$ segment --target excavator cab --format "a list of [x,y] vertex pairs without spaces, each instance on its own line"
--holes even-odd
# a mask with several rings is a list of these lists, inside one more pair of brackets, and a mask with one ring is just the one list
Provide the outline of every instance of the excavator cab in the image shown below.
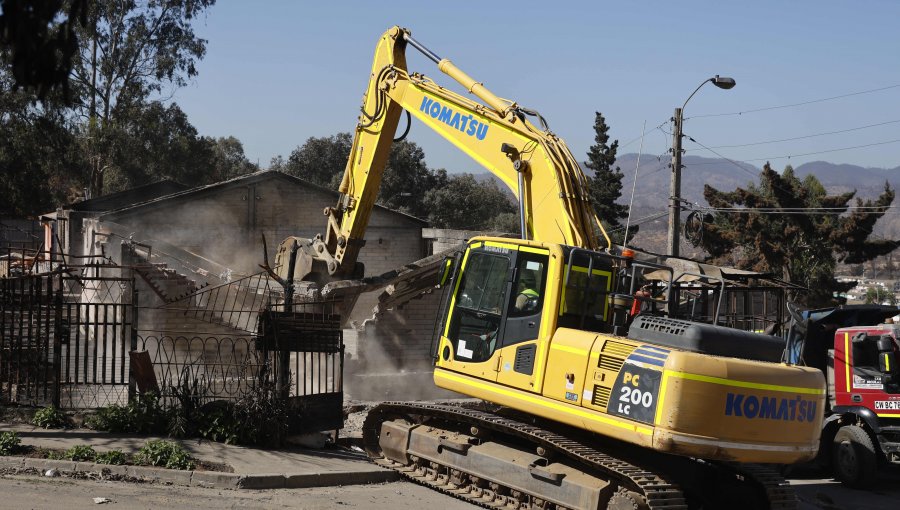
[[659,270],[657,265],[638,263],[630,259],[606,253],[560,245],[517,239],[477,238],[471,241],[451,281],[450,298],[446,301],[436,354],[438,366],[491,381],[500,382],[534,392],[540,392],[542,375],[550,341],[560,327],[599,333],[609,333],[626,326],[633,318],[628,313],[630,302],[617,307],[617,303],[633,294],[637,285],[634,281],[644,269]]
[[547,280],[550,267],[550,253],[548,249],[521,245],[519,241],[509,240],[478,241],[471,244],[462,260],[445,321],[441,358],[444,362],[470,368],[480,374],[497,373],[472,365],[484,363],[494,358],[496,353],[507,347],[537,341],[540,335],[545,308]]

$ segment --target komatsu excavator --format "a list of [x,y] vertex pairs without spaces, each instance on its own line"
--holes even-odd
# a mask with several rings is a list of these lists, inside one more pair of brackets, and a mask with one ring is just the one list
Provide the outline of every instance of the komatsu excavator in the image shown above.
[[[762,464],[787,464],[810,459],[817,453],[826,383],[819,370],[780,363],[784,342],[769,336],[634,311],[635,284],[643,271],[672,271],[667,267],[641,261],[613,246],[589,204],[587,179],[564,142],[550,131],[540,114],[498,97],[446,59],[442,59],[414,39],[408,30],[393,26],[379,40],[337,206],[326,209],[327,233],[314,239],[289,238],[279,247],[277,263],[284,279],[323,282],[360,276],[357,259],[401,114],[406,111],[485,167],[513,190],[519,203],[522,238],[471,238],[462,255],[447,265],[449,295],[444,307],[433,372],[436,385],[494,404],[484,410],[414,402],[383,403],[371,410],[365,423],[364,442],[371,459],[416,480],[480,505],[495,508],[648,509],[727,508],[796,508],[796,498],[784,479]],[[471,100],[406,69],[406,48],[416,48],[479,101]]]

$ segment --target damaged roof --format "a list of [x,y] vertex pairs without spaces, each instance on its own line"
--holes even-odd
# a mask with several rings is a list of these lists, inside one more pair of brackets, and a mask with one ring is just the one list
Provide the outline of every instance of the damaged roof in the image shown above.
[[[223,181],[207,185],[182,190],[152,199],[130,204],[113,210],[105,211],[103,216],[126,216],[139,213],[159,207],[163,207],[177,200],[199,197],[227,189],[256,183],[272,179],[277,179],[282,181],[328,194],[333,195],[336,201],[339,193],[335,190],[318,185],[297,177],[275,170],[264,170],[258,172],[247,174]],[[427,221],[405,213],[376,204],[375,209],[402,216],[412,221],[427,225]]]
[[129,189],[78,202],[64,206],[63,209],[85,212],[105,212],[140,203],[186,190],[190,187],[172,180],[165,180],[140,186]]

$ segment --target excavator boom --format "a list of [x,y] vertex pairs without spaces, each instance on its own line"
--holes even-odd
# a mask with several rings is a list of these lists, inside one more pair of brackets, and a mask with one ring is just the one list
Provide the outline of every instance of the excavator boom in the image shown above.
[[[328,222],[325,238],[297,242],[313,260],[312,264],[298,264],[294,279],[303,279],[306,267],[322,276],[326,271],[330,278],[347,278],[353,275],[372,209],[375,204],[390,151],[403,110],[433,130],[489,171],[513,191],[519,203],[524,238],[595,249],[610,248],[610,242],[595,214],[590,202],[587,180],[564,141],[544,127],[538,129],[527,117],[535,114],[510,101],[498,97],[447,59],[442,59],[416,41],[406,29],[394,26],[382,36],[378,44],[351,151],[339,189],[340,197],[336,206],[325,210]],[[422,74],[407,72],[405,51],[408,46],[416,48],[437,64],[438,68],[483,102],[469,99],[440,86]],[[287,261],[287,246],[283,244],[278,256]]]

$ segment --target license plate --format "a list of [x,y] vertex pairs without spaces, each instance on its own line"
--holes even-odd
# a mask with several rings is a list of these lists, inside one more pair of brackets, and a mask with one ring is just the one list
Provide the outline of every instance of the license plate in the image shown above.
[[900,401],[875,401],[875,410],[900,410]]

